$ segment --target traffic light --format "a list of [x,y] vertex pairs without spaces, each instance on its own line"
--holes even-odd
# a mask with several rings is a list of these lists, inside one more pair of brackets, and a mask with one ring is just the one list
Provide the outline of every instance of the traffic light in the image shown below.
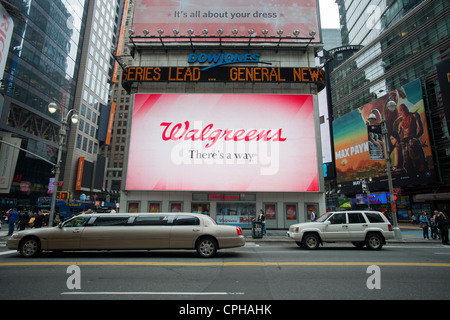
[[70,196],[70,193],[67,191],[57,191],[57,199],[60,200],[68,200]]

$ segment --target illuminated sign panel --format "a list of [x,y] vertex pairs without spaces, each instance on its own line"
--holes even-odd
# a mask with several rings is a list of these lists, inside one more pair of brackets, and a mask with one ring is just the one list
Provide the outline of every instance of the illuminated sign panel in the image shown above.
[[254,30],[253,36],[263,36],[262,30],[267,30],[267,37],[257,39],[266,42],[279,41],[269,36],[276,35],[279,30],[283,30],[283,35],[292,36],[297,29],[300,37],[307,37],[312,30],[316,32],[315,42],[320,42],[317,1],[313,0],[217,0],[213,1],[207,0],[184,0],[180,1],[160,0],[136,0],[134,5],[135,9],[132,28],[138,35],[145,29],[149,31],[151,35],[157,34],[156,29],[164,30],[166,34],[171,34],[173,29],[179,30],[180,35],[186,35],[188,29],[192,29],[195,34],[202,34],[202,30],[206,29],[211,34],[216,34],[217,30],[222,30],[224,35],[233,35],[233,30],[238,30],[238,37],[223,38],[223,41],[234,41],[239,40],[239,35],[248,35],[248,29]]
[[122,82],[123,87],[129,92],[132,82],[273,82],[280,83],[284,82],[295,83],[316,83],[320,91],[324,86],[325,80],[325,75],[323,70],[318,68],[297,67],[238,67],[222,66],[203,70],[203,67],[126,67],[123,73]]
[[126,183],[127,190],[180,190],[221,192],[232,191],[318,191],[318,169],[314,117],[313,99],[311,95],[214,94],[135,94]]
[[[435,181],[435,174],[426,117],[425,107],[422,92],[421,81],[417,79],[333,121],[333,130],[336,165],[337,181],[342,189],[348,188],[357,190],[361,190],[360,179],[369,177],[373,179],[371,186],[387,188],[386,173],[386,163],[382,156],[376,157],[375,149],[379,148],[382,155],[383,145],[379,143],[384,137],[374,133],[368,136],[367,119],[375,108],[379,123],[381,114],[385,120],[388,133],[389,155],[391,162],[391,171],[395,187],[417,184],[431,183]],[[388,102],[395,102],[395,106],[388,108]]]

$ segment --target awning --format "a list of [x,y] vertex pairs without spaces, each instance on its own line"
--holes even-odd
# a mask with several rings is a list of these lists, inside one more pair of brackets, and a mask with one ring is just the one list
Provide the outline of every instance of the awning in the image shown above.
[[413,196],[413,201],[417,202],[431,200],[450,200],[450,193],[431,193],[427,194],[418,194]]

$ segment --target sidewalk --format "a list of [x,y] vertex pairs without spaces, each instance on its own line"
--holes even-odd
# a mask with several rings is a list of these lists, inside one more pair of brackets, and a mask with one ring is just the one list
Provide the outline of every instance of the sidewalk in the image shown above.
[[[430,240],[423,239],[422,232],[418,225],[414,225],[407,223],[400,223],[399,225],[402,235],[402,239],[398,240],[393,239],[388,241],[390,243],[434,243],[441,244],[441,240],[434,240],[430,238]],[[293,240],[289,238],[286,234],[288,230],[287,229],[279,230],[278,229],[274,230],[271,229],[267,230],[267,234],[262,238],[252,238],[252,230],[246,228],[242,230],[243,234],[248,242],[284,242],[282,241],[292,242]],[[5,242],[8,238],[8,224],[2,224],[0,231],[0,240]]]
[[[434,240],[430,238],[430,240],[424,239],[422,229],[417,225],[413,225],[409,223],[400,223],[399,225],[402,237],[403,238],[399,240],[393,239],[387,241],[390,243],[432,243],[441,244],[441,240]],[[267,234],[262,238],[252,238],[252,229],[242,229],[243,233],[247,241],[252,242],[271,242],[294,241],[286,235],[288,230],[267,230]],[[430,230],[428,234],[431,234]]]

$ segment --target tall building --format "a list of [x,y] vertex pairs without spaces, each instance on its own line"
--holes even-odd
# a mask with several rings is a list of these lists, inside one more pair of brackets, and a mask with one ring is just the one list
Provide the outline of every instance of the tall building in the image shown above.
[[[98,121],[101,116],[101,107],[108,105],[109,82],[112,75],[112,58],[110,53],[117,21],[117,0],[96,0],[50,1],[44,0],[26,1],[12,0],[1,2],[13,6],[21,15],[14,18],[14,29],[2,83],[0,103],[1,110],[0,127],[3,139],[18,139],[21,147],[24,151],[17,151],[17,164],[13,161],[7,163],[14,172],[10,187],[2,189],[4,199],[8,199],[11,204],[30,208],[35,206],[38,197],[49,196],[52,185],[49,180],[54,176],[54,165],[57,160],[61,120],[71,110],[71,114],[78,114],[80,120],[76,125],[69,122],[68,140],[63,149],[61,175],[58,183],[60,191],[70,191],[73,199],[79,199],[81,194],[95,198],[96,191],[101,191],[102,184],[102,158],[97,156],[100,143]],[[77,180],[80,159],[84,160],[84,174]],[[51,114],[48,110],[48,105],[53,102],[57,104],[58,112]]]
[[[1,88],[2,96],[0,126],[3,137],[10,136],[20,140],[20,146],[55,163],[58,148],[60,113],[50,114],[46,106],[55,101],[65,110],[74,108],[82,46],[85,31],[88,1],[72,1],[68,3],[64,1],[14,1],[7,2],[21,13],[22,19],[14,18],[14,28]],[[18,155],[17,163],[12,163],[11,169],[14,173],[10,188],[4,188],[2,192],[5,199],[11,199],[14,204],[21,206],[35,206],[38,197],[47,195],[49,178],[53,176],[52,165],[25,152],[16,151]]]
[[119,204],[120,198],[120,191],[122,188],[122,176],[124,165],[126,165],[125,152],[128,123],[128,119],[131,101],[130,96],[122,86],[121,82],[123,67],[132,65],[133,58],[130,53],[128,45],[128,36],[132,26],[133,10],[132,2],[128,0],[123,0],[119,7],[117,30],[117,42],[112,50],[114,56],[117,60],[115,64],[113,79],[110,91],[110,104],[113,108],[111,125],[109,143],[102,146],[99,153],[107,159],[106,168],[107,166],[104,189],[100,199],[113,203]]
[[[450,140],[448,124],[448,106],[442,98],[445,91],[439,81],[438,74],[440,64],[449,60],[450,36],[450,4],[445,0],[398,1],[354,1],[338,0],[341,19],[343,45],[363,45],[361,49],[336,67],[330,75],[335,155],[338,189],[343,197],[352,198],[369,191],[362,187],[364,178],[373,181],[367,184],[373,199],[376,193],[387,192],[387,184],[384,160],[376,161],[369,157],[367,129],[368,116],[372,113],[380,120],[385,120],[389,136],[400,135],[390,141],[389,155],[400,219],[406,219],[422,210],[429,212],[433,209],[448,211],[450,204]],[[368,203],[378,208],[390,209],[382,199],[377,203]],[[351,127],[353,136],[349,133]]]
[[70,130],[70,136],[67,147],[67,155],[64,173],[64,183],[72,193],[75,199],[79,199],[83,194],[90,200],[96,200],[103,189],[106,169],[106,158],[99,154],[100,144],[104,144],[104,132],[108,127],[100,125],[103,119],[109,119],[110,115],[109,101],[110,85],[113,76],[114,60],[111,54],[111,48],[115,45],[118,20],[119,0],[95,0],[88,3],[86,26],[79,65],[79,73],[74,102],[74,107],[79,115],[79,123]]

